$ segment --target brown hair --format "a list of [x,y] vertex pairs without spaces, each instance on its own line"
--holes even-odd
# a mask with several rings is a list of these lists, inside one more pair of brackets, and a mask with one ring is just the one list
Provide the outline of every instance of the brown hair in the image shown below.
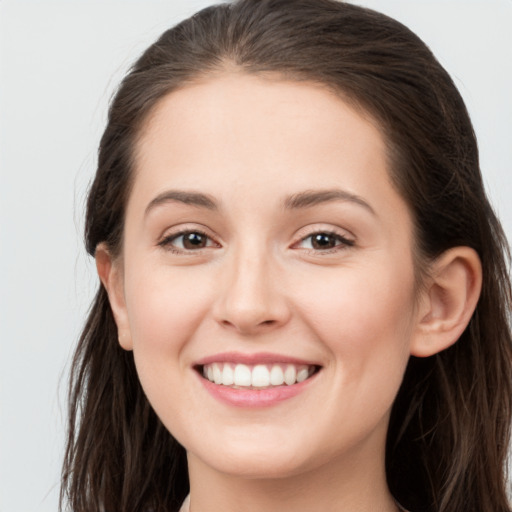
[[[453,246],[467,246],[477,250],[483,266],[483,288],[479,303],[468,327],[455,346],[426,359],[411,358],[392,411],[386,450],[387,479],[392,494],[407,508],[415,512],[510,511],[505,492],[505,467],[511,422],[511,338],[508,320],[511,302],[507,243],[500,225],[486,197],[479,168],[477,144],[466,108],[450,77],[421,40],[400,23],[374,11],[335,0],[242,0],[207,8],[169,30],[140,57],[121,84],[110,106],[108,122],[100,144],[97,173],[88,198],[85,235],[88,252],[93,256],[98,243],[105,242],[114,255],[120,253],[125,208],[130,191],[134,148],[141,125],[160,98],[202,76],[221,71],[229,64],[246,73],[275,73],[293,80],[305,80],[325,84],[376,119],[389,145],[391,177],[415,218],[417,260],[426,263]],[[138,381],[132,354],[121,349],[105,289],[100,286],[76,351],[71,374],[69,432],[63,475],[61,506],[67,496],[73,512],[113,511],[139,512],[176,511],[189,490],[185,452],[163,426],[151,408]]]

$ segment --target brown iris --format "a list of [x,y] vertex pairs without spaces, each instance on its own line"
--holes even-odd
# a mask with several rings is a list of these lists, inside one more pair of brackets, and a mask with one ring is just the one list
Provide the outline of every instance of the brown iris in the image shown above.
[[336,240],[334,236],[328,233],[318,233],[312,236],[311,244],[314,249],[319,249],[319,250],[332,248],[336,246]]
[[189,232],[191,233],[186,233],[182,235],[183,239],[183,247],[186,249],[195,249],[202,248],[206,247],[207,243],[207,237],[201,233],[193,232]]

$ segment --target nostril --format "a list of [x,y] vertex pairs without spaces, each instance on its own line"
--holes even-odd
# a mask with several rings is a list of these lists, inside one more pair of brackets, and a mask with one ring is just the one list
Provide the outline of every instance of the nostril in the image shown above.
[[257,321],[253,323],[247,323],[247,324],[240,322],[233,322],[229,320],[225,319],[221,321],[222,325],[226,327],[232,327],[236,329],[244,331],[248,330],[252,331],[255,328],[267,326],[275,326],[278,322],[272,319],[266,320],[259,322]]

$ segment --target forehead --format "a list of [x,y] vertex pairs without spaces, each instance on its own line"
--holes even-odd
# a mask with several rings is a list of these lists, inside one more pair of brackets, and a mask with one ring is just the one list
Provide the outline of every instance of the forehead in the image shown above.
[[[376,174],[381,168],[387,176],[386,144],[376,123],[368,116],[352,107],[326,87],[316,83],[287,81],[273,77],[254,76],[241,73],[228,73],[180,89],[164,97],[155,107],[142,128],[136,151],[136,174],[150,180],[164,177],[155,169],[168,169],[169,178],[182,180],[186,186],[195,178],[230,175],[232,179],[249,181],[264,172],[267,178],[293,178],[296,182],[301,180],[302,171],[308,170],[319,177],[333,171],[343,162],[344,167],[372,167]],[[187,167],[189,180],[178,171]]]

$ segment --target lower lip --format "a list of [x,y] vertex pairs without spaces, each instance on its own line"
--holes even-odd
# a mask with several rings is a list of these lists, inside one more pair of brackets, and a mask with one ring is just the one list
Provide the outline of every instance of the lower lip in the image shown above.
[[213,383],[199,375],[198,376],[206,390],[215,398],[220,401],[236,407],[253,408],[269,407],[296,396],[305,390],[317,376],[316,373],[303,382],[291,385],[286,385],[270,388],[258,390],[254,389],[235,389],[228,386],[218,385]]

